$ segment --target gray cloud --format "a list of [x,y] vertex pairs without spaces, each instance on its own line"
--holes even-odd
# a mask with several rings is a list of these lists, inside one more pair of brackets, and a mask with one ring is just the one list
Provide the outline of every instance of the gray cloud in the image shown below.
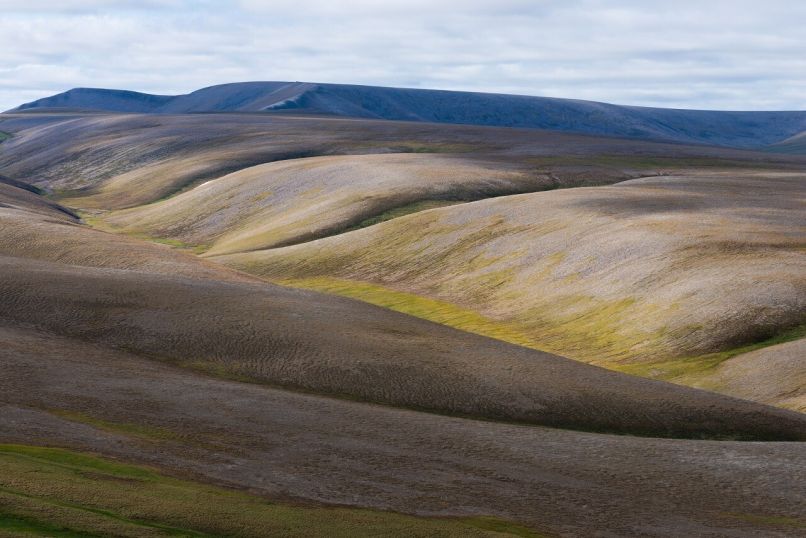
[[663,4],[634,1],[573,0],[483,0],[295,1],[108,0],[1,2],[0,34],[5,37],[0,52],[0,110],[76,86],[113,87],[160,93],[180,93],[213,84],[241,80],[297,80],[488,91],[581,98],[637,105],[727,109],[806,109],[806,41],[802,36],[806,3],[772,0],[766,2],[686,0]]

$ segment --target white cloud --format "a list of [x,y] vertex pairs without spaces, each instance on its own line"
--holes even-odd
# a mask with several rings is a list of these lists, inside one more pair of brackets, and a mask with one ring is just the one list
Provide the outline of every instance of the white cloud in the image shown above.
[[699,108],[744,109],[806,109],[806,41],[802,37],[806,3],[772,0],[761,3],[742,0],[681,0],[663,5],[636,1],[573,0],[463,0],[314,1],[109,0],[1,2],[0,34],[5,38],[0,51],[0,109],[76,86],[116,87],[161,93],[185,92],[211,84],[240,80],[296,80],[492,91],[569,97],[633,104]]

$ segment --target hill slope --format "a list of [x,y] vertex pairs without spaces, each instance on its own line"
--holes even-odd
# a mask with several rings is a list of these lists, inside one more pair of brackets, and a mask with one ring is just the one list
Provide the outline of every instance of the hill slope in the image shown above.
[[806,129],[806,112],[733,112],[667,109],[625,106],[578,100],[512,95],[295,82],[246,82],[215,86],[198,90],[189,94],[169,97],[117,90],[80,88],[22,105],[13,111],[60,108],[78,108],[119,112],[178,113],[197,112],[244,112],[291,111],[365,118],[532,128],[640,139],[709,144],[736,147],[762,147],[779,142]]
[[787,154],[795,154],[806,155],[806,131],[798,134],[787,139],[770,146],[766,150],[768,151]]
[[457,153],[465,161],[499,162],[502,169],[520,168],[552,179],[553,186],[611,183],[620,179],[691,167],[773,167],[779,169],[803,169],[806,157],[705,146],[658,143],[533,130],[458,125],[335,118],[276,116],[261,114],[170,115],[44,114],[0,115],[0,126],[14,135],[0,145],[0,169],[5,176],[32,183],[73,207],[105,210],[127,208],[157,201],[209,180],[256,165],[295,158],[332,155],[393,153]]
[[166,248],[77,226],[69,215],[57,218],[20,207],[0,207],[0,325],[10,328],[34,328],[86,342],[238,378],[381,403],[451,413],[574,428],[663,435],[806,439],[806,417],[709,393],[628,376],[456,330],[355,301],[270,285]]
[[637,179],[611,186],[572,189],[510,196],[425,211],[359,230],[294,246],[211,258],[233,267],[294,285],[339,293],[414,312],[418,299],[398,292],[407,292],[460,307],[453,314],[447,305],[419,306],[425,316],[472,330],[483,322],[467,316],[471,310],[498,324],[505,339],[589,362],[644,375],[674,379],[681,375],[704,375],[723,355],[691,359],[712,353],[730,352],[803,325],[806,308],[806,257],[803,248],[806,231],[802,224],[804,183],[802,174],[726,172]]
[[[204,183],[188,191],[163,201],[105,215],[102,222],[115,231],[172,239],[195,246],[204,245],[208,256],[295,244],[369,224],[377,220],[434,207],[503,195],[544,190],[558,185],[558,179],[521,165],[463,155],[381,154],[294,159],[251,167]],[[608,177],[602,173],[601,181],[607,181]]]

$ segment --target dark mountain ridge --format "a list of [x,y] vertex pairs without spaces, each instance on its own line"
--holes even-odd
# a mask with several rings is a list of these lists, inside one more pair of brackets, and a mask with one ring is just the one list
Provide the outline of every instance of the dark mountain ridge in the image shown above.
[[134,113],[259,112],[291,111],[362,118],[529,128],[628,138],[706,144],[742,148],[762,148],[785,140],[806,130],[806,111],[762,111],[758,112],[669,109],[616,105],[589,101],[532,96],[297,82],[242,82],[207,87],[185,95],[169,96],[108,89],[78,88],[25,104],[9,112],[62,108]]

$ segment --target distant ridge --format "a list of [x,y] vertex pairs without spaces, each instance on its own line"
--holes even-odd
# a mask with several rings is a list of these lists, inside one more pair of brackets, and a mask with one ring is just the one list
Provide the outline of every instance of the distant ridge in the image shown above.
[[364,118],[546,129],[577,133],[674,142],[708,144],[741,148],[761,148],[778,143],[806,130],[806,111],[744,112],[669,109],[627,106],[568,99],[514,95],[297,82],[241,82],[214,86],[177,96],[154,95],[122,90],[79,88],[25,104],[8,112],[16,112],[40,109],[76,109],[131,113],[258,112],[289,111]]

